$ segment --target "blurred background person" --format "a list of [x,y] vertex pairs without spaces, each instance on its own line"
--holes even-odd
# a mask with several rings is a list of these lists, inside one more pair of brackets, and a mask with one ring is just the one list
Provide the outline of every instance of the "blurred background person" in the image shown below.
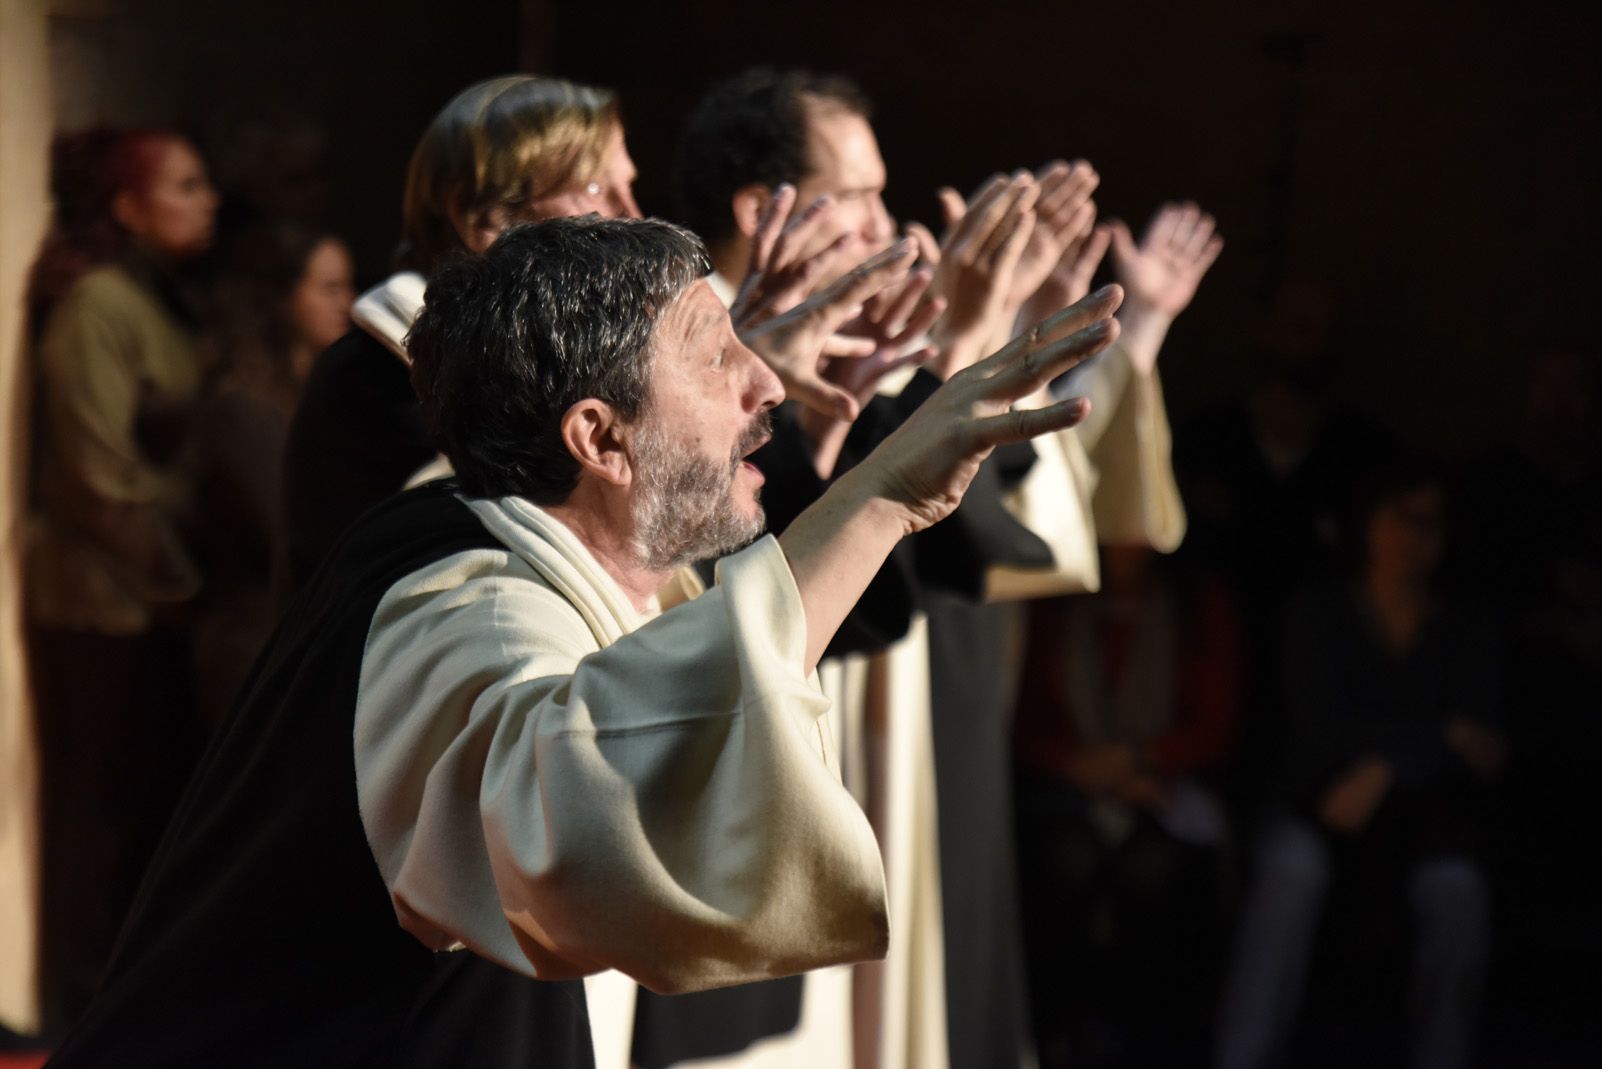
[[1037,1049],[1042,1067],[1157,1064],[1204,1045],[1222,921],[1227,825],[1211,782],[1233,741],[1245,669],[1238,616],[1231,591],[1215,577],[1179,572],[1150,546],[1103,545],[1099,593],[1032,601],[1015,730],[1016,812],[1025,946]]
[[287,589],[303,584],[350,522],[374,504],[398,490],[437,455],[409,381],[404,338],[421,307],[426,273],[453,253],[484,251],[510,223],[593,212],[610,217],[639,218],[631,190],[636,171],[627,151],[615,98],[610,91],[546,77],[515,75],[481,81],[457,94],[433,119],[416,146],[407,171],[396,275],[361,295],[354,308],[355,327],[316,360],[290,427],[284,478]]
[[327,225],[331,195],[329,137],[319,124],[284,114],[229,122],[216,141],[217,181],[225,197],[219,218],[219,246],[231,250],[234,238],[250,233],[256,226],[282,221],[313,227]]
[[201,737],[187,689],[185,609],[200,587],[200,574],[179,533],[191,493],[180,456],[202,375],[194,340],[194,310],[183,294],[181,268],[210,247],[218,202],[203,161],[188,141],[169,130],[95,131],[58,140],[53,157],[58,223],[33,270],[30,304],[37,321],[37,389],[30,528],[25,570],[28,639],[41,779],[40,988],[45,1032],[57,1033],[82,1009],[93,992],[135,888],[192,764]]
[[1257,325],[1252,378],[1243,392],[1200,412],[1183,427],[1175,442],[1174,462],[1192,524],[1182,553],[1203,570],[1225,577],[1238,593],[1252,665],[1239,742],[1225,786],[1236,815],[1247,820],[1262,798],[1273,764],[1284,745],[1283,626],[1289,598],[1308,584],[1334,579],[1340,571],[1340,532],[1358,482],[1397,449],[1393,432],[1334,393],[1344,340],[1339,295],[1322,281],[1296,277],[1279,284]]
[[1508,693],[1518,697],[1505,722],[1510,761],[1502,799],[1506,826],[1500,841],[1498,954],[1498,981],[1527,999],[1531,1015],[1520,1030],[1549,1036],[1572,1032],[1594,1001],[1595,985],[1573,985],[1571,977],[1591,974],[1602,949],[1602,883],[1576,860],[1576,850],[1595,835],[1599,806],[1596,787],[1602,756],[1602,364],[1594,347],[1570,343],[1540,352],[1530,362],[1509,445],[1474,458],[1460,473],[1455,578],[1495,604],[1508,630]]
[[349,331],[354,288],[351,254],[339,237],[295,222],[264,223],[236,237],[218,287],[205,346],[211,353],[207,381],[193,421],[191,459],[194,490],[202,506],[194,513],[194,544],[206,580],[197,608],[192,655],[196,703],[207,725],[219,724],[275,622],[270,596],[273,547],[281,542],[282,472],[289,421],[313,359]]
[[1330,977],[1373,992],[1396,970],[1385,951],[1403,942],[1391,933],[1411,931],[1410,1066],[1468,1066],[1490,951],[1490,897],[1485,874],[1491,784],[1502,774],[1505,751],[1499,730],[1503,692],[1501,644],[1495,620],[1483,607],[1439,590],[1436,579],[1446,540],[1446,491],[1441,474],[1428,463],[1398,457],[1368,480],[1353,529],[1361,558],[1352,579],[1308,589],[1296,602],[1287,623],[1285,685],[1290,709],[1278,807],[1267,814],[1255,848],[1255,870],[1243,910],[1220,1023],[1218,1064],[1224,1069],[1305,1064],[1292,1043],[1322,921],[1342,904],[1353,935],[1332,949]]
[[714,262],[713,286],[729,304],[752,259],[753,238],[768,200],[782,183],[796,186],[796,204],[805,207],[826,196],[831,208],[827,223],[812,235],[801,256],[830,252],[816,279],[827,283],[864,256],[887,247],[898,231],[882,200],[888,176],[871,124],[871,104],[859,84],[842,74],[757,67],[715,85],[697,103],[679,147],[677,166],[678,207],[685,224],[705,239]]

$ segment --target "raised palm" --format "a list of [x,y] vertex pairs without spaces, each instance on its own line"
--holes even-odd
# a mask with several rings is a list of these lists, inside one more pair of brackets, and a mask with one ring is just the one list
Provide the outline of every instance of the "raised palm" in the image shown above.
[[1126,290],[1129,305],[1138,303],[1171,317],[1183,311],[1193,298],[1200,281],[1224,246],[1212,216],[1201,211],[1193,202],[1164,204],[1157,212],[1138,246],[1122,221],[1111,224],[1111,246],[1117,277]]

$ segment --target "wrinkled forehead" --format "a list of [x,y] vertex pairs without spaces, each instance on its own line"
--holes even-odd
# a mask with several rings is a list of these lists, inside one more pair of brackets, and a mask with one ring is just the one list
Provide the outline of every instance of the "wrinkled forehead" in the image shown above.
[[729,324],[728,312],[706,278],[700,278],[684,289],[658,316],[652,332],[651,345],[654,362],[693,359],[697,353],[720,344]]

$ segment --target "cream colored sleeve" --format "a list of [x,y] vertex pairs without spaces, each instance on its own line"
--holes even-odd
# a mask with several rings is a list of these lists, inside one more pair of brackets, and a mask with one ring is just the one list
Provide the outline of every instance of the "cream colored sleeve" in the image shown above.
[[1186,520],[1171,462],[1171,435],[1158,376],[1136,376],[1126,354],[1116,345],[1072,383],[1069,393],[1091,398],[1091,414],[1076,427],[1035,440],[1037,460],[1022,483],[1005,500],[1011,514],[1051,547],[1054,563],[1050,569],[991,568],[987,576],[987,599],[997,601],[1071,593],[1099,589],[1098,543],[1146,543],[1165,553],[1175,550],[1184,536]]
[[777,543],[770,537],[721,563],[719,585],[599,650],[575,608],[514,556],[493,552],[464,553],[408,578],[385,595],[374,618],[362,667],[355,734],[357,784],[364,827],[401,924],[432,948],[464,945],[526,975],[559,979],[615,967],[659,993],[710,988],[884,955],[887,938],[883,872],[873,832],[826,757],[826,700],[802,669],[805,629],[798,592]]
[[1136,375],[1122,350],[1115,347],[1107,354],[1124,367],[1122,397],[1108,398],[1106,422],[1096,425],[1094,438],[1081,434],[1091,464],[1098,473],[1092,502],[1098,541],[1113,544],[1145,544],[1165,553],[1177,549],[1186,531],[1186,518],[1172,465],[1172,439],[1159,375]]

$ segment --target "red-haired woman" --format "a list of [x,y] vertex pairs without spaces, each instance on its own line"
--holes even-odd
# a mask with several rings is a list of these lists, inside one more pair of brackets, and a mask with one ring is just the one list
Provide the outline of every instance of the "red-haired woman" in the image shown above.
[[40,975],[43,1022],[48,1033],[61,1029],[92,994],[127,907],[197,746],[187,691],[184,636],[170,622],[174,609],[195,596],[200,578],[176,531],[187,490],[178,455],[201,374],[177,282],[178,266],[209,249],[218,200],[197,151],[170,131],[95,131],[58,140],[52,161],[57,218],[33,271],[29,295],[38,374],[30,532],[26,569],[28,627],[41,777]]

